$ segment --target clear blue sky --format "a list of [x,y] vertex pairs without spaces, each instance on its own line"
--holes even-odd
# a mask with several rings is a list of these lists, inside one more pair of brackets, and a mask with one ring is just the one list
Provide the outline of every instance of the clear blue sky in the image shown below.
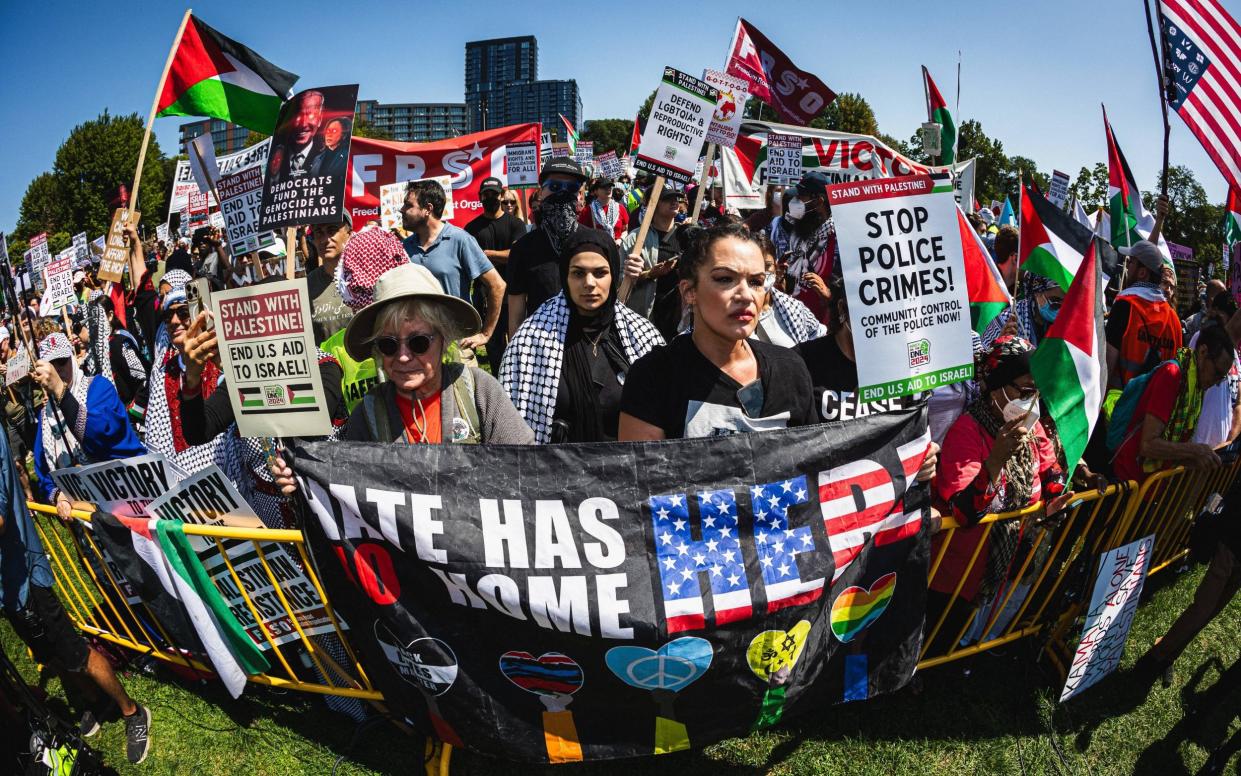
[[[1079,168],[1106,159],[1099,104],[1102,100],[1141,187],[1153,190],[1161,156],[1161,127],[1152,63],[1141,4],[1134,0],[938,3],[874,0],[863,3],[719,2],[701,5],[633,0],[621,3],[439,3],[387,0],[357,3],[208,0],[193,4],[198,17],[301,77],[299,87],[359,82],[361,98],[395,101],[463,101],[465,41],[534,33],[540,46],[540,78],[577,78],[587,118],[629,117],[657,83],[665,63],[691,73],[722,65],[737,16],[743,14],[797,62],[837,91],[861,92],[873,106],[881,131],[907,139],[925,116],[919,66],[927,65],[950,103],[955,99],[957,51],[963,59],[958,120],[974,118],[1012,154],[1032,157],[1042,169],[1059,168],[1075,178]],[[109,4],[77,2],[0,3],[0,127],[0,230],[12,229],[28,181],[52,166],[56,150],[74,126],[103,112],[147,114],[161,68],[185,6],[167,2]],[[1172,115],[1171,159],[1192,168],[1214,202],[1227,194],[1222,177],[1177,116]],[[178,117],[155,120],[156,134],[165,153],[176,153]]]

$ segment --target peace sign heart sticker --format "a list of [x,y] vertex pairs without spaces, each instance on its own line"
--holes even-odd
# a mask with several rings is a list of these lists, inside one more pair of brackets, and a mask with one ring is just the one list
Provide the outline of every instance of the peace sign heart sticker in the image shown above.
[[658,690],[678,692],[701,677],[710,667],[714,652],[709,641],[696,637],[680,637],[661,646],[656,651],[646,647],[628,646],[615,647],[606,652],[605,661],[609,669],[623,682],[635,688],[651,691]]

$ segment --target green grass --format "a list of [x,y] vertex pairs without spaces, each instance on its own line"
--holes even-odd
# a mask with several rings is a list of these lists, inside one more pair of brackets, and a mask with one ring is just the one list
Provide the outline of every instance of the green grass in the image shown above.
[[[1119,676],[1062,707],[1054,702],[1058,694],[1032,660],[1033,640],[925,672],[920,695],[908,691],[865,703],[825,708],[771,731],[726,741],[700,751],[642,760],[558,768],[531,768],[460,752],[453,758],[453,774],[478,775],[525,773],[586,774],[838,774],[1115,774],[1148,773],[1166,776],[1197,773],[1211,749],[1241,730],[1241,689],[1190,716],[1185,714],[1241,655],[1241,596],[1202,632],[1178,663],[1176,684],[1167,691],[1157,684],[1145,698]],[[120,774],[268,774],[329,773],[341,754],[340,774],[421,774],[422,744],[383,724],[369,728],[352,748],[353,723],[327,710],[320,698],[300,693],[279,693],[251,684],[240,701],[231,700],[218,684],[185,683],[161,671],[158,678],[139,673],[122,678],[132,695],[153,708],[153,747],[148,761],[134,769],[124,759],[123,725],[110,722],[93,742]],[[1124,665],[1131,664],[1188,603],[1204,570],[1199,566],[1177,578],[1167,571],[1150,584],[1131,634]],[[0,640],[31,683],[38,681],[37,671],[6,622],[0,626]],[[46,684],[52,695],[62,697],[58,680]],[[1225,772],[1237,774],[1236,757]]]

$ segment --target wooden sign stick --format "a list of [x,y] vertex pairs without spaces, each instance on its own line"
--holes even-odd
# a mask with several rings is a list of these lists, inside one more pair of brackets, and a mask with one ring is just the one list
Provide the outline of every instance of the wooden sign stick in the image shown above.
[[[665,179],[662,175],[656,177],[646,204],[646,209],[635,242],[635,251],[640,253],[644,246],[645,240],[650,228],[656,208],[665,183]],[[623,278],[618,294],[621,304],[626,303],[633,289],[635,282],[634,278],[627,275]]]
[[180,24],[159,79],[146,124],[142,143],[140,147],[138,160],[133,183],[130,192],[130,200],[129,209],[138,210],[138,199],[142,172],[144,165],[147,148],[150,142],[153,123],[170,68],[193,10],[187,8]]

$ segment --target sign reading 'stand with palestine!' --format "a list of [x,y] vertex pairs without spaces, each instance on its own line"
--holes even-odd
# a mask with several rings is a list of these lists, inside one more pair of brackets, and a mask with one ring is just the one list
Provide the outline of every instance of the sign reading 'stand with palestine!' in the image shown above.
[[682,183],[692,182],[709,124],[714,114],[718,93],[717,89],[694,77],[670,67],[665,67],[663,78],[658,88],[634,163],[635,168]]
[[241,437],[321,436],[331,432],[330,416],[319,371],[310,317],[310,307],[306,283],[296,279],[212,294],[227,388]]
[[856,349],[869,355],[858,363],[859,392],[861,401],[876,401],[895,398],[970,379],[973,374],[972,340],[961,242],[952,187],[947,178],[913,176],[838,184],[827,189],[835,223],[851,326]]

